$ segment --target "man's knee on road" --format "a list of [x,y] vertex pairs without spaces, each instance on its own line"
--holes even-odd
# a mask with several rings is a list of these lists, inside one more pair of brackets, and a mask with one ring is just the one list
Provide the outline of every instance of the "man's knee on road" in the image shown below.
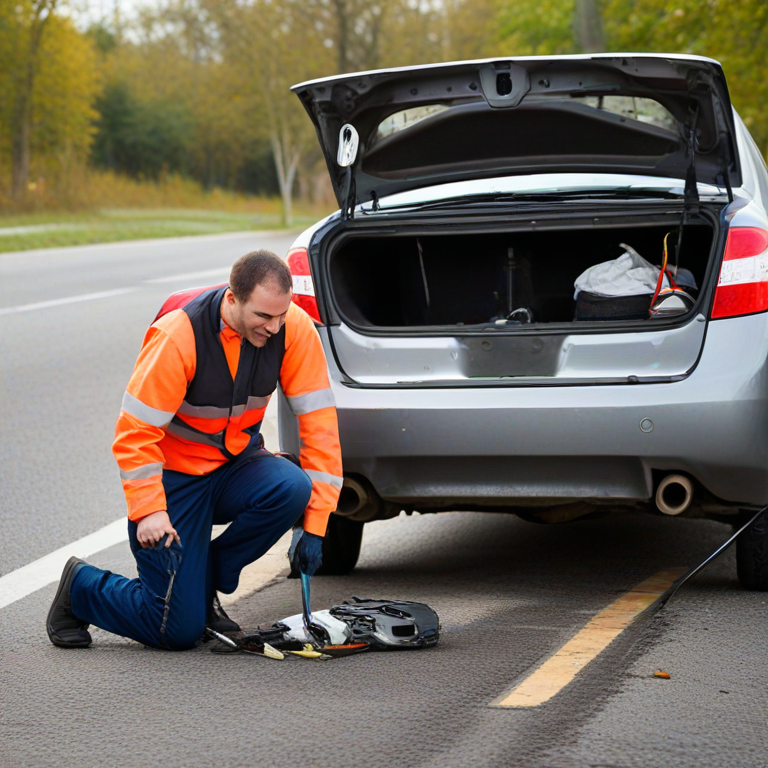
[[173,650],[185,650],[193,647],[203,634],[206,620],[205,578],[205,558],[198,562],[185,556],[183,547],[174,541],[168,549],[161,543],[153,547],[141,548],[137,541],[132,542],[142,581],[141,587],[147,630],[153,637],[152,645]]
[[201,639],[205,631],[205,616],[203,611],[186,612],[182,606],[175,610],[171,610],[165,629],[161,634],[163,644],[171,650],[177,651],[190,649],[194,647],[197,641]]

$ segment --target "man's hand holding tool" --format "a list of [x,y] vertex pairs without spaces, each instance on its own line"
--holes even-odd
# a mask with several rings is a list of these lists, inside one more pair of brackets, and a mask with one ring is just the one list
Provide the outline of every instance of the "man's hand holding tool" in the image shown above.
[[322,537],[299,529],[298,541],[296,541],[297,535],[295,532],[289,555],[292,565],[303,574],[312,577],[322,564]]
[[167,511],[162,510],[153,513],[142,518],[138,522],[136,535],[139,542],[143,548],[154,548],[157,543],[167,536],[164,547],[168,548],[174,540],[181,546],[180,538],[177,532],[171,523]]

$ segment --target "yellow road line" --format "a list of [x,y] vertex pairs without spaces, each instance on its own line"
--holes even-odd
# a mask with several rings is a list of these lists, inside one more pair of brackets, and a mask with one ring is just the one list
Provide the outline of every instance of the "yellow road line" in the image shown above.
[[534,707],[548,701],[571,682],[580,670],[595,658],[640,614],[656,601],[687,570],[681,567],[662,571],[647,579],[601,611],[580,631],[557,652],[508,693],[493,702],[491,706],[506,707]]

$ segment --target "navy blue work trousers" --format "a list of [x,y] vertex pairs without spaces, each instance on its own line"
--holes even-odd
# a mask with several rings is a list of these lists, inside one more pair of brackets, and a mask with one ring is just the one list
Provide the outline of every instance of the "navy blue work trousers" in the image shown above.
[[[290,461],[261,450],[252,455],[229,462],[208,475],[196,476],[165,470],[163,476],[169,517],[181,540],[181,547],[175,541],[166,549],[161,542],[154,548],[142,548],[136,537],[137,523],[128,521],[130,546],[137,563],[139,578],[131,579],[86,564],[77,569],[71,585],[72,611],[78,618],[93,625],[150,646],[172,650],[190,649],[202,636],[214,589],[229,594],[236,590],[241,570],[267,552],[304,512],[311,493],[311,481],[307,475]],[[211,541],[212,524],[232,523],[221,535]]]

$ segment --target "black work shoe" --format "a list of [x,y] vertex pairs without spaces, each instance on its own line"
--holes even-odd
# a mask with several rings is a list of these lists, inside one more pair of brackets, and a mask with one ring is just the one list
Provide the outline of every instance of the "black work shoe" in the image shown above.
[[91,645],[92,639],[90,634],[87,630],[89,624],[78,619],[72,612],[70,594],[71,583],[77,566],[85,561],[72,556],[67,562],[64,567],[58,588],[47,617],[46,627],[49,638],[54,645],[67,648],[85,648]]
[[222,606],[218,596],[214,593],[213,599],[208,613],[207,622],[207,627],[222,634],[236,633],[241,631],[240,626],[228,616]]

